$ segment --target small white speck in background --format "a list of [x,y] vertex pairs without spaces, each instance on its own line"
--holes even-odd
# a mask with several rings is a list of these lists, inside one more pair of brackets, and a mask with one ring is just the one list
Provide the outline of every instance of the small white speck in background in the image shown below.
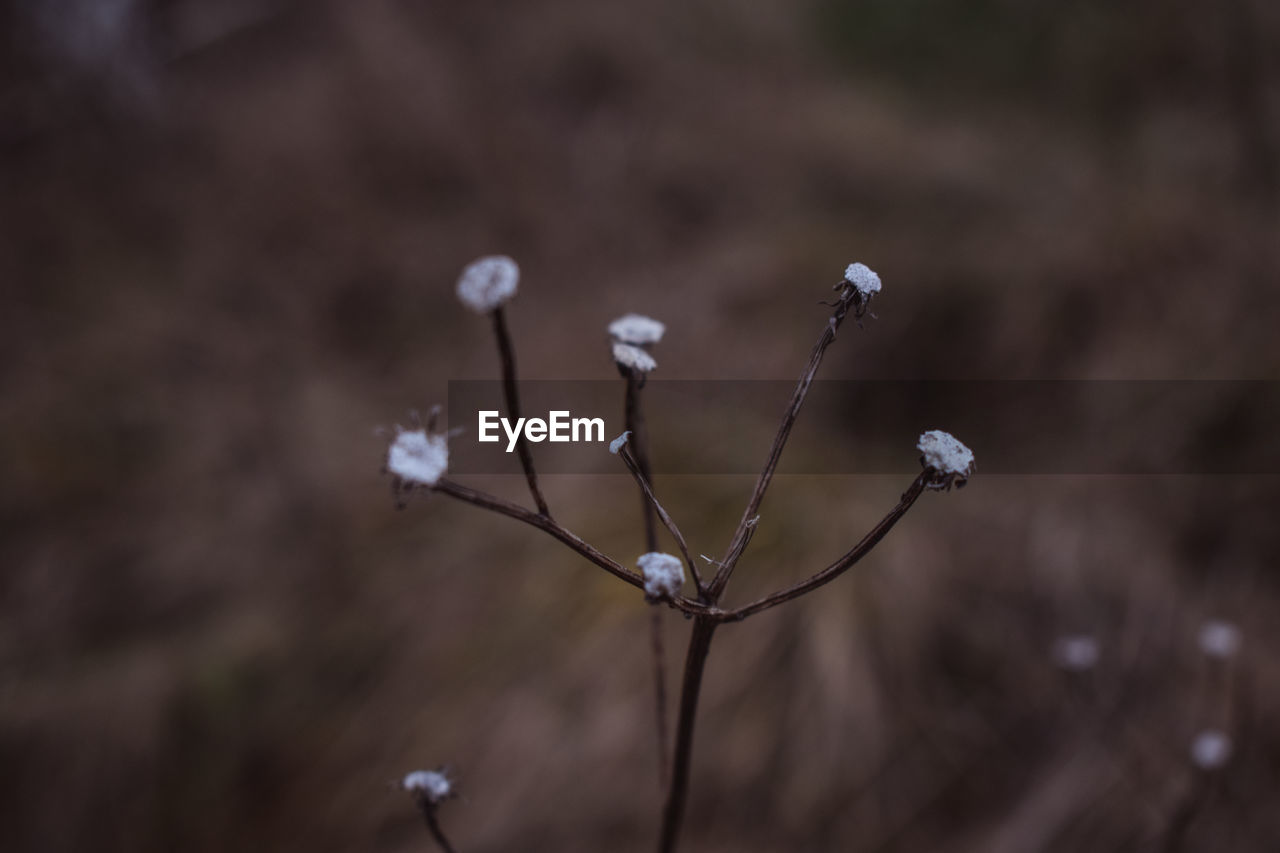
[[1098,642],[1093,636],[1080,634],[1081,635],[1064,635],[1054,641],[1051,653],[1055,664],[1064,670],[1075,672],[1089,671],[1095,667],[1100,657],[1100,647]]
[[1241,633],[1238,627],[1232,623],[1224,620],[1211,620],[1206,622],[1201,626],[1198,639],[1200,647],[1203,653],[1211,657],[1226,659],[1235,656],[1239,649],[1241,642]]
[[1210,729],[1202,731],[1195,736],[1191,745],[1190,756],[1193,764],[1201,769],[1208,770],[1218,769],[1225,765],[1230,758],[1233,750],[1233,745],[1229,736],[1225,732]]

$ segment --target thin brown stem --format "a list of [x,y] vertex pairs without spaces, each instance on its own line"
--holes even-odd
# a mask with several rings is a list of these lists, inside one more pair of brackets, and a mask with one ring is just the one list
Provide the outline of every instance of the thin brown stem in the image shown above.
[[[648,482],[652,481],[651,469],[649,459],[647,425],[640,402],[640,394],[642,378],[638,379],[635,371],[627,369],[624,413],[625,430],[631,432],[630,443],[634,449],[635,463],[643,480]],[[656,551],[656,527],[653,508],[648,497],[648,492],[642,484],[641,505],[647,551]]]
[[[513,423],[520,419],[520,411],[515,354],[506,322],[503,308],[499,306],[492,313],[495,335],[497,339],[502,366],[504,394],[509,418]],[[529,489],[540,514],[544,516],[550,517],[548,505],[540,489],[527,439],[521,430],[516,449],[528,483]]]
[[[485,509],[516,519],[545,532],[586,559],[633,586],[644,589],[644,582],[642,576],[618,563],[549,517],[539,514],[519,505],[442,478],[431,490]],[[670,605],[687,614],[717,620],[723,617],[723,610],[680,596],[666,598]]]
[[917,477],[901,497],[899,503],[866,534],[852,549],[829,566],[811,577],[742,607],[726,611],[725,621],[738,621],[808,593],[832,581],[857,563],[873,549],[914,504],[926,488],[931,473],[926,470]]
[[650,606],[650,641],[655,691],[656,731],[657,745],[659,790],[665,790],[669,773],[668,722],[665,653],[663,634],[663,611],[655,606]]
[[446,853],[456,853],[455,849],[448,840],[441,827],[437,815],[437,804],[428,801],[424,798],[420,805],[420,809],[422,813],[429,833],[439,846]]
[[672,776],[664,808],[658,850],[662,853],[672,853],[676,847],[687,798],[697,707],[705,664],[717,623],[710,619],[698,617],[694,621],[686,657],[677,729]]
[[709,589],[713,602],[722,593],[745,547],[745,541],[750,535],[749,527],[757,517],[758,511],[775,471],[790,433],[827,348],[834,342],[837,330],[851,309],[861,310],[864,305],[856,291],[851,288],[845,288],[835,304],[833,313],[811,352],[809,359],[785,411],[764,466],[759,476],[724,559],[710,585]]
[[[657,551],[657,536],[655,520],[656,499],[648,485],[650,471],[646,423],[640,401],[641,381],[634,371],[627,370],[624,409],[625,429],[631,433],[630,440],[635,450],[634,458],[624,447],[625,460],[636,477],[641,489],[641,507],[646,552]],[[664,646],[662,632],[662,611],[652,607],[649,628],[655,699],[655,726],[657,743],[659,788],[664,790],[668,774],[668,746],[667,697]]]
[[[696,564],[692,558],[685,539],[677,525],[655,495],[650,484],[635,458],[630,454],[629,443],[620,449],[619,454],[639,486],[646,501],[646,506],[653,510],[671,535],[689,568],[699,594],[705,600],[705,588]],[[656,542],[650,539],[649,551],[656,550]]]

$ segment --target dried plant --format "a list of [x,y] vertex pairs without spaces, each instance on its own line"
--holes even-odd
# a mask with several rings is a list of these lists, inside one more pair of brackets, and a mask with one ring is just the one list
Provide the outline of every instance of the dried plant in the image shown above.
[[[676,849],[687,797],[699,694],[712,639],[721,624],[738,622],[814,591],[845,573],[869,553],[926,491],[962,487],[973,472],[974,458],[970,450],[948,433],[933,429],[918,437],[922,470],[908,486],[896,505],[842,556],[802,581],[745,604],[730,606],[723,603],[728,584],[756,529],[761,506],[795,422],[828,348],[835,342],[838,329],[851,314],[859,324],[882,287],[878,275],[860,262],[848,266],[832,301],[824,303],[832,309],[785,410],[765,462],[729,544],[720,560],[705,558],[714,573],[704,578],[691,554],[684,536],[655,493],[648,455],[647,428],[640,400],[646,376],[658,366],[650,350],[666,331],[662,323],[642,315],[628,314],[609,325],[613,358],[625,382],[625,432],[609,445],[637,483],[641,497],[646,552],[637,561],[638,571],[623,565],[560,524],[553,516],[541,489],[527,440],[522,433],[516,447],[535,510],[448,480],[448,437],[435,430],[434,417],[426,428],[399,432],[388,450],[387,465],[398,500],[420,491],[434,492],[521,521],[550,535],[594,565],[643,591],[647,601],[655,606],[652,627],[659,763],[666,796],[660,822],[658,850],[668,853]],[[505,257],[488,257],[467,266],[458,283],[458,296],[467,307],[491,318],[501,361],[506,417],[515,422],[520,416],[515,354],[504,313],[506,303],[516,294],[519,273],[515,262]],[[674,608],[693,620],[685,659],[674,745],[669,754],[659,605]],[[420,785],[415,795],[435,840],[449,850],[434,813],[442,797],[425,796]],[[656,523],[668,529],[680,552],[679,556],[657,552]],[[681,593],[687,578],[692,580],[693,595]]]

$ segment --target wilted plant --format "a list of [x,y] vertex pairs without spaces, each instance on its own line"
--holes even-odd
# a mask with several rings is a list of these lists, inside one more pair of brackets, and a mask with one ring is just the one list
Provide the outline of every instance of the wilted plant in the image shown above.
[[[659,754],[666,795],[660,823],[659,851],[675,850],[687,797],[699,692],[712,639],[721,624],[739,621],[809,593],[840,576],[867,555],[926,491],[963,487],[973,472],[974,454],[946,431],[931,430],[918,437],[921,469],[894,507],[840,558],[803,580],[739,607],[722,604],[729,580],[756,531],[761,506],[793,426],[825,354],[848,315],[860,322],[882,286],[878,275],[860,262],[848,266],[829,305],[832,310],[785,409],[762,470],[727,548],[720,560],[706,560],[715,573],[703,577],[677,524],[660,503],[653,486],[640,393],[647,375],[658,366],[649,348],[660,340],[666,327],[650,318],[630,313],[609,325],[613,358],[625,382],[625,432],[609,445],[636,481],[641,493],[646,551],[636,562],[638,572],[613,559],[556,521],[542,493],[526,438],[522,434],[516,447],[536,510],[470,488],[447,478],[448,440],[431,422],[425,429],[399,431],[388,452],[386,467],[394,476],[394,491],[401,499],[421,490],[439,493],[523,522],[545,532],[593,564],[643,591],[648,602],[676,609],[693,620],[685,661],[672,759],[668,769],[660,621],[651,621],[657,695]],[[515,355],[505,317],[505,305],[517,292],[519,270],[511,258],[497,256],[480,259],[464,269],[456,290],[464,305],[491,318],[501,360],[507,418],[520,419]],[[434,815],[439,801],[424,793],[417,799],[435,839],[449,850]],[[660,521],[676,542],[680,556],[657,552],[656,525]],[[694,590],[688,597],[681,592],[688,578]]]

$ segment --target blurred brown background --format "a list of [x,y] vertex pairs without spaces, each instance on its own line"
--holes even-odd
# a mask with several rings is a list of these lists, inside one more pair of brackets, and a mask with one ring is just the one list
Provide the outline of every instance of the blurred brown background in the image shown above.
[[[1278,378],[1280,9],[1264,0],[1069,3],[935,0],[416,2],[8,0],[0,77],[2,473],[0,571],[0,847],[28,851],[424,850],[430,845],[406,797],[386,784],[418,766],[452,765],[464,796],[442,815],[461,850],[650,850],[659,806],[644,607],[638,595],[526,527],[438,498],[393,511],[376,430],[444,398],[448,379],[493,377],[498,363],[484,323],[453,300],[456,273],[478,254],[510,253],[525,273],[511,319],[525,377],[608,379],[604,323],[630,309],[668,321],[657,355],[664,378],[792,378],[827,316],[817,304],[848,261],[866,261],[886,282],[876,321],[843,331],[822,373],[828,378]],[[810,598],[718,633],[704,690],[685,848],[696,851],[1280,850],[1280,699],[1277,481],[1269,477],[981,477],[961,494],[929,495],[858,570]],[[890,506],[906,483],[894,477],[787,477],[777,481],[729,601],[797,579],[840,553]],[[641,548],[632,483],[611,476],[548,478],[548,494],[563,522],[627,563]],[[722,551],[751,484],[748,477],[671,477],[657,484],[697,552]],[[1220,773],[1197,774],[1187,752],[1202,728],[1229,731],[1236,751]],[[1199,625],[1228,618],[1244,632],[1238,657],[1215,664],[1195,646]],[[1100,644],[1097,667],[1074,675],[1054,665],[1054,638],[1079,633]],[[688,625],[668,613],[668,668],[676,679]],[[679,423],[653,423],[658,454],[680,447]],[[523,500],[518,478],[471,479],[471,483]],[[1190,413],[1169,420],[1171,434],[1197,428]]]

